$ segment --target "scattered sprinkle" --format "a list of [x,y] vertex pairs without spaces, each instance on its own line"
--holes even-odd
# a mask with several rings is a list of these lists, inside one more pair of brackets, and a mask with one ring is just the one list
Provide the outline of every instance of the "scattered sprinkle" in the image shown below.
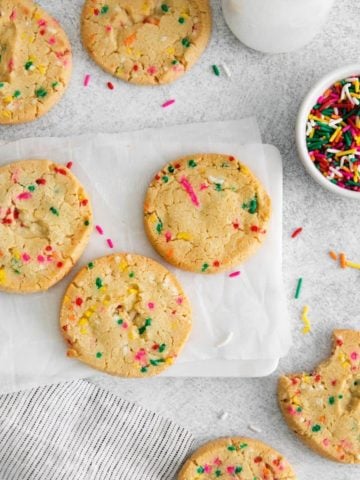
[[170,99],[166,101],[161,105],[163,109],[164,108],[165,108],[169,106],[174,104],[175,103],[175,99]]
[[228,412],[224,411],[223,411],[219,413],[218,418],[218,419],[222,420],[226,420],[227,419],[229,415]]
[[256,433],[261,433],[262,431],[259,427],[255,426],[250,424],[249,426],[248,424],[248,429]]
[[300,227],[296,229],[295,229],[292,234],[291,237],[291,238],[295,238],[304,230],[302,229],[304,228]]
[[221,348],[225,346],[231,342],[233,338],[234,334],[235,333],[231,331],[223,341],[216,345],[216,348]]
[[349,267],[356,269],[360,269],[360,265],[359,263],[355,263],[350,261],[347,261],[346,264]]
[[231,73],[230,68],[226,65],[228,64],[222,63],[221,66],[222,68],[225,72],[228,78],[231,78]]
[[212,65],[212,69],[214,73],[216,76],[220,76],[220,71],[217,65]]
[[103,229],[98,225],[96,225],[95,228],[100,235],[103,235],[104,233]]
[[309,308],[306,304],[303,309],[301,319],[304,324],[302,331],[303,334],[306,334],[311,332],[311,326],[310,321],[308,317]]
[[331,250],[330,252],[329,250],[329,255],[333,260],[337,261],[338,257],[336,253],[335,252]]
[[50,209],[49,209],[51,213],[55,215],[55,216],[59,216],[59,211],[54,207],[50,207]]
[[107,85],[108,89],[113,90],[115,89],[113,88],[115,88],[113,83],[111,82],[107,82]]
[[89,85],[91,77],[90,74],[86,74],[84,78],[83,86],[84,85],[86,88]]
[[345,269],[347,265],[346,256],[344,253],[340,253],[339,257],[340,263],[341,268]]
[[100,277],[98,277],[95,282],[97,289],[101,289],[103,285],[102,280]]
[[24,192],[20,194],[17,197],[17,199],[22,200],[28,200],[32,198],[32,194],[29,192]]
[[188,180],[184,175],[180,180],[179,184],[180,183],[189,196],[192,203],[197,207],[201,206],[200,205],[198,198],[194,190],[194,189]]
[[114,247],[114,246],[113,242],[110,238],[106,240],[109,247],[109,248],[113,249]]
[[234,278],[239,276],[241,273],[240,271],[235,271],[229,274],[230,279],[231,278]]
[[73,163],[74,162],[70,161],[66,164],[66,168],[68,168],[70,170],[72,168],[73,164]]
[[298,280],[296,289],[294,298],[297,299],[299,298],[301,291],[303,280],[300,276],[300,278]]
[[96,354],[96,358],[101,359],[103,355],[101,352],[97,352]]

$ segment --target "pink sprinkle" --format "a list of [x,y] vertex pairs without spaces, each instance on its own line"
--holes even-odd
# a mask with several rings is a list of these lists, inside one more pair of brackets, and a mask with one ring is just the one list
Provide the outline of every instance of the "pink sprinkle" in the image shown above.
[[162,104],[162,108],[165,108],[175,103],[175,99],[171,99],[169,100],[168,100]]
[[177,300],[177,304],[180,305],[183,303],[183,298],[182,297],[178,297]]
[[48,39],[48,43],[51,45],[53,45],[57,42],[56,41],[55,37],[51,37]]
[[296,410],[291,406],[290,405],[287,409],[287,412],[291,415],[296,415]]
[[112,240],[111,239],[107,239],[107,243],[108,245],[111,249],[114,248],[114,245]]
[[14,69],[14,61],[15,60],[11,59],[10,60],[8,63],[8,68],[9,72],[12,72]]
[[15,8],[14,10],[13,8],[11,15],[10,13],[10,20],[15,20],[17,15],[16,12]]
[[223,463],[222,462],[218,457],[215,459],[214,459],[213,463],[218,466],[219,466]]
[[205,466],[204,464],[204,473],[206,473],[210,474],[212,472],[212,468],[211,466],[206,464]]
[[329,446],[330,442],[329,439],[325,438],[323,440],[323,444],[325,447]]
[[107,25],[106,24],[105,29],[107,32],[111,32],[112,28],[112,26],[111,25]]
[[32,198],[32,194],[29,192],[24,192],[20,194],[16,197],[20,200],[27,200]]
[[166,242],[169,242],[172,238],[172,236],[171,232],[166,232],[165,235]]
[[97,227],[95,227],[97,231],[100,235],[103,235],[104,233],[103,229],[98,225],[95,226]]
[[122,325],[123,328],[126,329],[128,328],[128,323],[124,322]]
[[235,467],[233,466],[228,466],[227,469],[227,473],[232,474],[236,473],[235,472]]
[[347,125],[347,126],[343,128],[343,133],[346,133],[349,129],[350,131],[350,125]]
[[38,255],[37,260],[39,263],[43,263],[45,260],[44,256],[40,255]]
[[153,309],[155,308],[155,304],[153,302],[149,302],[148,304],[148,308],[152,310]]
[[46,26],[47,22],[43,19],[39,19],[38,21],[38,25],[41,26]]
[[192,186],[185,176],[184,176],[180,179],[180,183],[188,194],[192,202],[196,207],[200,206],[200,204],[196,194]]
[[31,258],[29,254],[25,253],[23,253],[22,256],[23,261],[26,262],[30,261]]
[[135,358],[136,360],[141,361],[146,354],[146,351],[143,349],[141,349],[136,353]]
[[356,360],[358,359],[358,355],[357,352],[352,352],[350,356],[352,360]]
[[230,279],[231,278],[234,278],[240,275],[242,273],[239,271],[235,271],[229,274]]
[[202,191],[208,189],[209,187],[210,186],[204,183],[203,182],[200,186],[200,190]]
[[151,66],[147,69],[147,73],[151,74],[149,75],[153,75],[155,74],[157,70],[155,66]]
[[86,88],[89,85],[91,77],[90,74],[86,74],[84,79],[84,83],[83,83]]

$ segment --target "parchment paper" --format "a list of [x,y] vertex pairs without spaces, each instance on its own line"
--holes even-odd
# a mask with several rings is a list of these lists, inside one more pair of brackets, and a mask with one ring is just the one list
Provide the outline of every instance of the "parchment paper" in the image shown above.
[[[278,151],[273,147],[263,148],[255,119],[237,121],[187,125],[118,134],[102,134],[69,138],[40,138],[26,139],[0,146],[0,165],[23,158],[48,158],[60,163],[73,162],[73,172],[83,183],[92,199],[96,224],[100,224],[104,230],[104,237],[94,231],[88,248],[73,271],[59,284],[46,293],[25,296],[0,293],[0,392],[7,392],[71,378],[79,378],[96,373],[74,359],[68,359],[65,355],[66,347],[58,330],[58,315],[62,296],[67,286],[79,268],[95,257],[118,251],[128,251],[147,255],[161,262],[176,274],[183,286],[193,306],[193,330],[190,340],[178,360],[188,376],[192,376],[191,361],[278,359],[286,354],[291,344],[290,331],[283,291],[281,270],[282,224],[282,165]],[[149,243],[143,230],[142,205],[147,185],[163,164],[178,157],[197,152],[217,152],[237,156],[252,169],[265,186],[272,199],[273,215],[267,239],[256,255],[239,268],[241,275],[235,278],[229,278],[229,272],[210,276],[187,273],[169,266],[158,256]],[[113,251],[106,245],[106,238],[111,238],[115,246]],[[219,346],[231,335],[233,339],[223,347]],[[170,368],[166,375],[173,375]],[[190,365],[187,373],[185,364]]]

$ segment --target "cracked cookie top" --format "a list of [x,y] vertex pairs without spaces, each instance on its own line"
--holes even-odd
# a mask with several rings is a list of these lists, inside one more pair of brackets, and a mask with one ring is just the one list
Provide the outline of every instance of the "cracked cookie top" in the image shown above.
[[87,193],[74,176],[68,169],[46,160],[25,160],[0,167],[0,290],[21,293],[28,293],[46,290],[64,277],[81,255],[89,239],[92,221],[92,212]]
[[283,414],[290,428],[311,448],[321,455],[342,463],[360,463],[360,331],[350,330],[334,330],[333,335],[333,352],[329,358],[317,366],[312,373],[298,373],[280,377],[278,387],[278,399]]
[[176,79],[192,67],[204,50],[208,42],[211,31],[211,15],[208,0],[87,0],[82,14],[82,35],[84,44],[92,57],[102,68],[123,80],[137,84],[152,85],[168,83]]
[[35,120],[47,112],[62,96],[70,79],[71,71],[71,47],[65,33],[57,22],[41,8],[30,0],[0,0],[0,124],[13,124]]
[[198,449],[187,461],[181,470],[178,476],[178,480],[214,480],[218,479],[223,480],[297,480],[292,468],[283,456],[271,447],[257,440],[240,437],[233,437],[231,438],[222,438],[209,442]]
[[188,338],[191,328],[191,311],[189,303],[177,279],[161,265],[148,258],[137,255],[120,253],[94,260],[82,269],[70,285],[63,300],[60,319],[61,331],[68,344],[68,356],[73,357],[95,368],[111,374],[126,377],[147,377],[159,374],[173,363]]
[[228,269],[239,264],[248,258],[264,240],[271,211],[270,199],[261,184],[248,168],[232,156],[220,154],[196,154],[169,163],[157,174],[151,183],[147,192],[144,205],[144,219],[146,232],[154,248],[170,263],[185,270],[202,273],[214,273]]

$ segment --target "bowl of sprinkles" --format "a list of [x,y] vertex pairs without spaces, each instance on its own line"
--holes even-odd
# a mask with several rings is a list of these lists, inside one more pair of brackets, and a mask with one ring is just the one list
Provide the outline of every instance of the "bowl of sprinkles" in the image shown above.
[[317,182],[329,190],[346,197],[360,199],[360,65],[351,65],[337,70],[325,76],[316,84],[305,98],[300,108],[297,120],[296,131],[296,140],[299,155],[306,169]]

